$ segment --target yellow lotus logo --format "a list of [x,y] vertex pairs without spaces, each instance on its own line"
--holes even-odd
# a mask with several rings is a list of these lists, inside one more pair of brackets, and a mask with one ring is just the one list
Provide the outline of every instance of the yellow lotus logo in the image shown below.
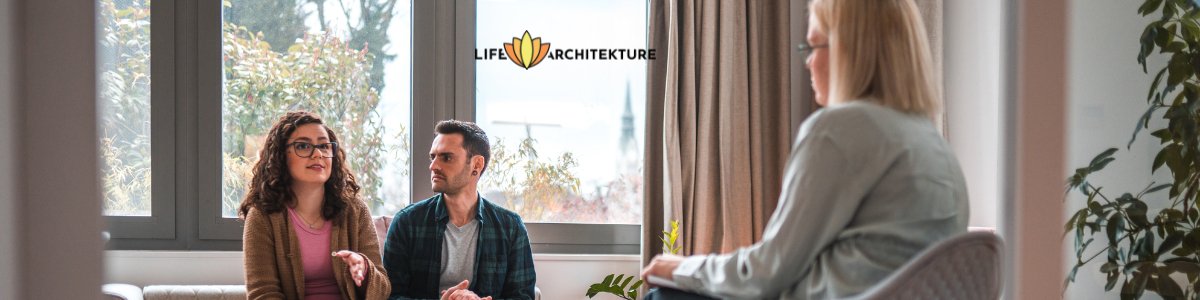
[[521,38],[513,37],[512,43],[504,43],[504,49],[509,59],[519,66],[528,69],[535,66],[543,60],[549,52],[550,43],[542,43],[540,37],[532,38],[529,32],[526,30]]

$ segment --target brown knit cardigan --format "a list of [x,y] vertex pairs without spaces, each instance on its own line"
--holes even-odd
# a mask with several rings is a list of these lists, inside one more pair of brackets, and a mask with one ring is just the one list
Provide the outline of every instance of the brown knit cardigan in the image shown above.
[[[285,211],[263,214],[259,209],[251,208],[245,218],[243,244],[247,294],[248,299],[304,299],[304,282],[301,259],[296,234]],[[331,256],[335,278],[343,299],[387,299],[390,292],[390,282],[383,267],[377,235],[372,224],[369,210],[361,202],[348,205],[341,218],[333,219],[330,241],[331,251],[346,250],[357,252],[367,258],[368,269],[361,287],[356,287],[346,264],[339,258]]]

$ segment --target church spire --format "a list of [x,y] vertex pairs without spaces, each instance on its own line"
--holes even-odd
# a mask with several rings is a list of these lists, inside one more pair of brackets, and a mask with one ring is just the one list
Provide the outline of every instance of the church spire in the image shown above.
[[634,119],[632,109],[631,93],[630,84],[627,78],[625,96],[624,111],[621,118],[622,124],[621,128],[620,145],[621,164],[619,167],[626,171],[632,171],[636,170],[636,164],[640,161],[641,153],[637,150],[639,149],[634,132]]

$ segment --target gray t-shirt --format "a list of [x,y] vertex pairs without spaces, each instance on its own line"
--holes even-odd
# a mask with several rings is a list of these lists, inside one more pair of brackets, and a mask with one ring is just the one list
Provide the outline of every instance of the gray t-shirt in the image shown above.
[[461,227],[456,227],[452,222],[447,222],[442,248],[441,263],[441,273],[439,283],[439,291],[445,290],[473,277],[479,232],[479,220],[473,220]]

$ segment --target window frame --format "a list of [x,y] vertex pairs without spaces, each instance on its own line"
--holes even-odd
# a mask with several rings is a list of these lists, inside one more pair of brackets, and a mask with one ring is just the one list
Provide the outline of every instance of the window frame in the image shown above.
[[151,7],[151,93],[150,97],[151,109],[151,216],[104,216],[109,226],[110,239],[172,239],[176,238],[175,201],[175,154],[176,146],[173,141],[177,128],[174,123],[167,121],[175,119],[175,91],[173,67],[175,62],[174,16],[175,4],[171,1],[154,1]]
[[[157,1],[151,6],[152,62],[152,170],[152,217],[124,217],[106,216],[112,237],[107,245],[112,250],[241,250],[242,221],[221,216],[221,134],[223,78],[222,64],[200,62],[220,61],[222,56],[221,0]],[[424,74],[429,76],[412,76],[412,104],[411,137],[414,150],[432,144],[433,134],[433,127],[438,120],[451,119],[475,121],[475,34],[476,0],[437,1],[412,0],[412,40],[434,41],[412,50],[412,75]],[[641,246],[641,224],[621,224],[532,223],[526,223],[534,253],[579,254],[639,254]],[[430,159],[418,151],[411,151],[410,199],[415,202],[434,194],[428,184]]]

